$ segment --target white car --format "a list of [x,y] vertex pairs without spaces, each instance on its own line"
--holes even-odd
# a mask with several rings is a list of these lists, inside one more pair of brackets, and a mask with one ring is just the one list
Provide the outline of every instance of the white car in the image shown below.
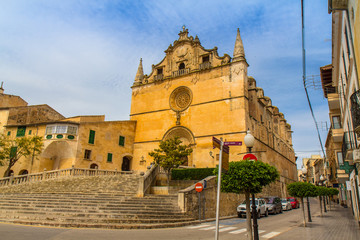
[[291,202],[284,198],[282,200],[281,198],[282,210],[286,211],[288,210],[292,210],[292,207]]
[[[264,199],[260,198],[255,198],[255,202],[256,208],[258,213],[257,218],[261,218],[261,217],[263,214],[266,218],[268,215],[268,211],[266,207],[266,203]],[[246,200],[237,207],[237,212],[239,217],[247,216],[246,215]],[[250,207],[252,206],[252,202],[250,198]],[[252,215],[252,209],[251,207],[250,212]]]

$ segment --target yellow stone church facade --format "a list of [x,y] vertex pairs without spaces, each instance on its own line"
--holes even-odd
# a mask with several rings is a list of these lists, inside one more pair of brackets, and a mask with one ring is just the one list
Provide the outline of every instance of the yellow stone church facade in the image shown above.
[[[296,161],[292,143],[292,134],[291,127],[277,107],[272,105],[270,98],[264,95],[264,90],[256,86],[255,79],[247,75],[248,64],[245,57],[245,53],[239,30],[236,37],[233,56],[218,56],[217,47],[206,49],[202,46],[198,37],[189,36],[188,31],[184,26],[177,39],[166,50],[164,59],[159,63],[152,66],[152,72],[148,75],[144,74],[141,59],[132,89],[130,120],[107,122],[100,116],[83,116],[67,118],[55,113],[52,120],[37,122],[22,122],[15,124],[2,124],[2,133],[14,131],[20,126],[25,127],[37,126],[39,135],[44,136],[45,148],[39,159],[37,168],[32,167],[31,172],[65,168],[72,166],[86,168],[95,165],[100,169],[145,171],[152,161],[148,153],[158,147],[160,141],[177,136],[186,144],[192,144],[193,152],[184,167],[215,167],[218,163],[219,150],[213,149],[212,137],[221,138],[225,141],[243,141],[248,128],[256,139],[253,151],[258,159],[275,166],[280,171],[282,188],[288,183],[297,179]],[[76,134],[64,134],[60,139],[57,132],[48,132],[50,126],[66,125],[76,127]],[[230,161],[241,161],[247,150],[244,145],[230,147]],[[6,117],[6,112],[13,107],[0,106],[0,116]],[[92,132],[96,132],[93,143],[89,143]],[[64,149],[70,149],[65,156],[60,156],[60,152],[64,153]],[[126,140],[122,147],[119,143],[121,137]],[[22,159],[22,169],[29,169]],[[86,158],[90,149],[92,157]],[[16,176],[20,168],[13,171]],[[110,153],[112,157],[111,165],[109,161]],[[31,107],[24,104],[23,108]],[[1,93],[0,100],[4,99]],[[0,173],[4,172],[2,166]],[[71,140],[67,135],[72,135]]]

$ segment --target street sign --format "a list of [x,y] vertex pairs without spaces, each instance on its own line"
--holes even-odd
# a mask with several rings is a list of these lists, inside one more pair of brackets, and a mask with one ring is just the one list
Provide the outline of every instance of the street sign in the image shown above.
[[244,154],[243,160],[253,160],[257,161],[257,159],[255,155],[250,153],[249,153],[245,155]]
[[195,190],[200,193],[201,191],[202,193],[203,187],[202,183],[196,183],[195,186]]
[[229,142],[224,142],[224,145],[227,146],[242,146],[242,142],[240,141],[231,141]]
[[[214,137],[212,138],[213,142],[213,148],[216,148],[221,149],[221,141],[218,139]],[[228,154],[229,154],[229,147],[224,145],[223,146],[223,152],[224,152]]]

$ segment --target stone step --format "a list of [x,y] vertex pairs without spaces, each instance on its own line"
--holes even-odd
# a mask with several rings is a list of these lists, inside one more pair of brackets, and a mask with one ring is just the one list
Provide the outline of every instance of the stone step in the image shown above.
[[181,227],[194,224],[199,223],[197,220],[193,220],[181,222],[161,223],[145,223],[133,224],[125,223],[121,224],[103,223],[69,223],[49,221],[31,221],[12,219],[0,219],[0,221],[9,222],[17,224],[48,226],[55,227],[78,228],[92,228],[115,229],[142,229],[165,228],[170,228]]

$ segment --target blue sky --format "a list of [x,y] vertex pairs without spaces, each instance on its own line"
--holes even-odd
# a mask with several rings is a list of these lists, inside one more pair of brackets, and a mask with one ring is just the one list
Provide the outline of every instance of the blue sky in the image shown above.
[[[131,88],[140,59],[142,57],[145,75],[150,73],[152,64],[156,64],[162,60],[168,46],[176,40],[183,25],[189,29],[190,35],[199,37],[202,45],[209,50],[217,45],[220,56],[226,53],[232,56],[237,28],[240,30],[249,67],[248,74],[255,78],[258,86],[263,88],[265,93],[285,116],[293,131],[293,144],[298,157],[298,167],[300,168],[302,157],[308,157],[312,154],[319,154],[321,150],[314,123],[311,116],[302,82],[301,35],[301,10],[300,0],[266,1],[255,0],[251,1],[239,0],[228,1],[194,0],[183,1],[155,0],[140,1],[132,0],[78,0],[46,1],[7,0],[2,2],[0,10],[0,81],[4,82],[5,93],[20,96],[30,104],[48,104],[66,117],[82,115],[106,115],[106,120],[129,120]],[[331,16],[327,11],[327,0],[305,1],[305,9],[307,76],[315,75],[319,75],[319,67],[331,63]],[[313,89],[309,91],[317,122],[329,122],[327,102],[320,89]],[[321,131],[323,143],[325,143],[327,131]],[[315,80],[320,84],[320,78],[316,76]]]

